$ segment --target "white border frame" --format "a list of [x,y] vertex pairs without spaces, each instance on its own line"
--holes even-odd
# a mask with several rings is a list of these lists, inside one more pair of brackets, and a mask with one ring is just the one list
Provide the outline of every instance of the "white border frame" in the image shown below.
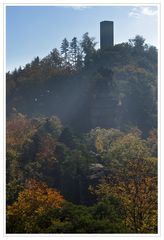
[[[71,239],[77,237],[93,237],[104,239],[107,237],[113,237],[119,239],[135,238],[142,237],[146,237],[149,239],[162,238],[161,227],[161,208],[162,210],[161,202],[162,204],[160,191],[161,189],[161,169],[162,165],[161,160],[161,103],[161,89],[162,85],[161,80],[161,64],[162,58],[161,54],[162,49],[161,44],[161,35],[162,13],[161,15],[162,9],[162,1],[144,1],[144,3],[140,0],[135,0],[138,2],[132,1],[127,0],[126,3],[116,0],[112,2],[108,0],[104,0],[102,4],[99,0],[99,2],[95,0],[94,3],[89,3],[85,0],[79,2],[72,0],[71,3],[65,0],[61,0],[61,2],[55,3],[55,0],[52,0],[48,3],[44,0],[44,2],[35,0],[35,2],[32,0],[26,0],[29,2],[27,3],[23,0],[16,0],[18,1],[13,0],[11,3],[4,0],[0,7],[0,14],[3,18],[1,24],[1,28],[3,24],[3,41],[0,46],[3,45],[1,49],[3,48],[3,69],[1,65],[0,69],[3,73],[3,82],[4,83],[0,82],[0,89],[4,91],[2,96],[1,94],[2,102],[0,100],[0,105],[3,109],[3,114],[0,119],[3,124],[2,129],[3,141],[2,145],[3,153],[3,165],[0,169],[4,171],[2,172],[3,178],[3,195],[2,199],[3,203],[3,213],[0,217],[1,217],[1,224],[3,221],[3,233],[2,237],[12,237],[16,239],[19,238],[25,239],[31,237],[65,237]],[[6,116],[5,112],[6,106],[6,93],[5,95],[6,87],[5,81],[6,77],[6,30],[5,32],[6,22],[6,6],[106,6],[104,5],[113,6],[158,6],[158,44],[159,48],[158,63],[158,137],[159,149],[158,154],[159,152],[158,159],[158,189],[159,187],[158,196],[158,234],[5,234],[6,229],[5,212],[5,181],[6,183],[5,174],[6,165],[5,163],[6,147],[6,143],[5,139],[6,135],[5,127],[6,123]]]

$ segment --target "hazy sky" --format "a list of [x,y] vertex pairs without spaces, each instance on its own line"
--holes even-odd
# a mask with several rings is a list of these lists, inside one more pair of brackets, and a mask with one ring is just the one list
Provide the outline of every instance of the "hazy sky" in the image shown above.
[[27,63],[31,62],[34,57],[38,56],[41,58],[47,55],[54,48],[58,48],[59,50],[62,40],[66,37],[70,42],[73,37],[80,39],[85,32],[89,32],[89,35],[95,37],[98,43],[96,48],[99,48],[99,25],[100,21],[107,20],[114,21],[114,42],[115,44],[123,42],[127,42],[129,38],[134,38],[137,34],[141,35],[146,39],[146,43],[157,46],[158,28],[157,16],[158,14],[156,6],[98,6],[82,7],[36,6],[6,6],[6,63],[7,71],[12,70],[16,67],[17,69],[21,64],[22,68]]

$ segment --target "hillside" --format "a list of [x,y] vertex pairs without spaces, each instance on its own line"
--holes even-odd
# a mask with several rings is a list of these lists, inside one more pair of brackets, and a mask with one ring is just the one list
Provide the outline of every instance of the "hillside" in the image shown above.
[[60,118],[63,124],[71,128],[77,132],[85,132],[95,127],[116,128],[125,131],[131,128],[136,127],[140,129],[146,137],[150,130],[157,127],[157,48],[145,44],[145,38],[138,36],[128,42],[116,45],[106,50],[95,49],[96,43],[94,38],[89,37],[87,32],[79,42],[75,37],[70,43],[64,38],[60,50],[54,49],[47,56],[42,59],[37,57],[23,68],[16,69],[12,72],[8,72],[6,76],[7,82],[7,117],[11,117],[14,109],[30,117],[46,116],[50,116],[54,115]]
[[157,140],[157,48],[147,45],[142,36],[137,36],[126,43],[118,44],[106,50],[95,49],[95,40],[86,33],[80,42],[74,37],[70,43],[65,38],[61,46],[61,50],[53,49],[50,54],[42,59],[36,58],[24,67],[7,73],[7,110],[6,133],[6,229],[7,233],[134,233],[158,233],[158,190],[157,157],[158,153]]

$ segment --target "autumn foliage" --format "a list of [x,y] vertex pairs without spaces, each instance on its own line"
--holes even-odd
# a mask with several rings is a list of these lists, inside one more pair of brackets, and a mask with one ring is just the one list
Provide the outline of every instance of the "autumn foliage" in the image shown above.
[[112,196],[119,198],[123,202],[124,206],[125,216],[125,224],[127,228],[131,232],[154,232],[157,227],[157,161],[155,157],[151,157],[149,150],[146,145],[146,141],[141,139],[137,134],[131,133],[122,137],[113,143],[111,147],[108,152],[107,157],[109,160],[107,163],[108,167],[110,170],[111,174],[108,175],[96,186],[95,193],[101,198]]
[[156,130],[151,131],[147,139],[143,139],[140,130],[135,128],[127,133],[124,133],[116,129],[107,129],[95,128],[83,136],[77,135],[66,127],[65,129],[56,117],[31,119],[19,113],[16,113],[7,123],[7,178],[6,195],[7,205],[6,212],[8,233],[73,233],[77,232],[126,233],[153,233],[157,232],[157,221],[158,217],[157,212],[157,162],[156,153],[157,149]]
[[6,74],[6,191],[6,233],[13,233],[158,233],[158,167],[157,104],[157,90],[158,52],[155,47],[145,44],[145,39],[139,35],[125,43],[117,44],[108,50],[95,49],[96,43],[94,38],[85,33],[80,41],[75,37],[69,42],[65,37],[59,50],[55,48],[41,60],[38,56],[24,66]]
[[46,184],[39,182],[33,179],[31,179],[26,182],[25,189],[21,192],[19,193],[17,201],[15,202],[11,205],[7,206],[7,222],[9,222],[8,229],[9,232],[12,232],[12,229],[15,228],[14,232],[15,231],[29,232],[34,230],[35,229],[33,225],[36,219],[43,215],[44,213],[50,209],[54,209],[61,208],[62,204],[64,200],[63,196],[59,194],[56,190],[52,188],[48,188]]

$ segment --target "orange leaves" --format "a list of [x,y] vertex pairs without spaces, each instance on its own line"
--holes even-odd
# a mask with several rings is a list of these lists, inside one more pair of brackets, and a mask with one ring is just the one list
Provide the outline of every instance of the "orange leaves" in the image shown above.
[[25,189],[21,192],[19,194],[17,201],[12,205],[7,207],[7,215],[8,217],[13,216],[17,217],[21,219],[24,218],[24,219],[28,217],[32,220],[31,218],[44,213],[49,208],[60,208],[64,200],[63,196],[53,188],[47,188],[49,187],[45,184],[41,182],[37,182],[36,180],[32,179],[27,182]]
[[28,119],[23,115],[19,113],[18,112],[17,116],[8,121],[7,120],[6,133],[6,139],[7,147],[10,147],[14,149],[20,149],[24,142],[34,134],[35,130],[36,130],[34,125],[32,125],[31,121]]
[[23,191],[19,193],[17,201],[16,201],[11,205],[7,206],[7,214],[6,212],[7,220],[7,231],[10,232],[28,233],[35,232],[35,234],[38,230],[38,223],[39,225],[41,219],[44,219],[45,214],[46,214],[50,211],[56,210],[60,208],[61,208],[62,205],[64,201],[64,199],[62,195],[54,189],[50,188],[45,184],[41,182],[37,182],[37,181],[33,179],[29,179],[31,180],[27,181],[26,185]]
[[[47,207],[59,208],[64,199],[62,195],[59,194],[56,190],[52,188],[48,188],[48,187],[45,183],[39,182],[33,179],[32,179],[27,182],[27,188],[22,192],[23,196],[28,196],[28,199],[26,200],[35,201],[39,207],[39,205],[49,208]],[[19,198],[18,196],[18,200],[19,202]]]
[[47,199],[46,201],[47,207],[50,206],[54,207],[55,208],[59,208],[61,207],[61,203],[62,203],[64,199],[58,192],[54,191],[54,189],[50,188],[48,188],[47,191]]
[[25,116],[21,114],[16,112],[16,109],[15,111],[15,116],[8,120],[6,126],[6,136],[7,158],[6,156],[7,162],[7,181],[12,179],[13,180],[21,175],[23,175],[23,173],[20,168],[20,164],[22,159],[20,161],[20,155],[21,157],[23,147],[28,144],[32,141],[32,137],[35,133],[37,128],[36,129],[36,124],[32,123],[32,121]]
[[54,156],[56,142],[55,141],[52,137],[47,134],[47,136],[46,134],[42,140],[42,143],[39,150],[37,154],[37,158],[41,160],[47,160],[51,161],[52,160],[56,160],[55,155]]

